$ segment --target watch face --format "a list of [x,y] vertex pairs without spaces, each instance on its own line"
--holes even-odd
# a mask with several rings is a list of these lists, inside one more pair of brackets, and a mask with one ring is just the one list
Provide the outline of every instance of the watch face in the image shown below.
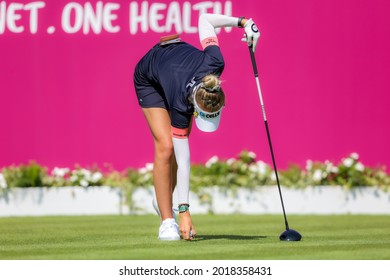
[[179,213],[181,213],[185,212],[189,210],[189,206],[185,205],[180,205],[179,208]]

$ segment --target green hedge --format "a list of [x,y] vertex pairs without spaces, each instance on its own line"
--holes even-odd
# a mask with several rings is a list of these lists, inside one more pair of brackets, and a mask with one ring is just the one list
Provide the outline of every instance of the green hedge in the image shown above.
[[[56,167],[51,170],[34,162],[22,165],[5,167],[0,170],[0,189],[4,190],[15,187],[38,187],[42,186],[49,187],[74,186],[108,186],[129,188],[138,187],[148,187],[154,185],[152,176],[153,164],[146,164],[144,168],[136,169],[130,168],[122,172],[114,171],[103,172],[96,167],[88,169],[77,166],[73,169]],[[367,186],[375,186],[387,189],[390,185],[390,176],[383,167],[372,168],[364,166],[359,160],[358,154],[354,153],[344,158],[337,164],[328,161],[322,162],[313,162],[309,160],[304,168],[297,165],[291,165],[287,168],[279,171],[281,186],[301,188],[307,186],[328,185],[336,185],[348,187]],[[267,185],[276,185],[275,175],[271,166],[257,159],[253,152],[243,151],[235,158],[222,160],[215,156],[211,158],[204,164],[192,164],[191,169],[191,190],[198,193],[202,187],[217,186],[229,188],[243,187],[248,188]]]

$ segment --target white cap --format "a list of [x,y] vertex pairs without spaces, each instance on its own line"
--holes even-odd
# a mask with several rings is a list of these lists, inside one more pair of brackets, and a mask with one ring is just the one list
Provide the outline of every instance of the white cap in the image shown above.
[[203,131],[204,132],[214,132],[218,128],[220,120],[223,107],[221,107],[218,111],[214,112],[206,112],[200,108],[196,102],[195,97],[194,100],[194,112],[195,122],[199,130]]

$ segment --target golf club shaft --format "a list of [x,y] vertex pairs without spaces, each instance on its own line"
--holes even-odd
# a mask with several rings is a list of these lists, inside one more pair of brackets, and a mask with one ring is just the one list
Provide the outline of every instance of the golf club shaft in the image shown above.
[[286,214],[282,195],[279,178],[274,154],[273,149],[268,123],[266,115],[265,108],[262,96],[260,84],[255,56],[252,48],[250,46],[249,48],[250,54],[254,73],[255,77],[261,106],[267,135],[270,150],[276,179],[279,193],[281,201],[282,208],[285,222],[286,230],[289,230],[289,227]]

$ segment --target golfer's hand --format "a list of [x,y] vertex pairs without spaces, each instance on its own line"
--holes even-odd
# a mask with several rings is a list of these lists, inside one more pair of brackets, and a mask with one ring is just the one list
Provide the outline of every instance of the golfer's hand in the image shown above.
[[247,42],[248,46],[251,47],[252,47],[253,52],[255,52],[256,46],[258,41],[260,37],[260,33],[256,25],[251,18],[245,22],[244,28],[245,32],[244,37],[242,40],[243,42]]
[[[187,211],[183,213],[178,214],[180,215],[179,229],[183,239],[188,240],[192,240],[196,235],[196,230],[194,226],[193,225],[191,217],[189,211]],[[190,234],[191,232],[192,234],[192,235]]]

